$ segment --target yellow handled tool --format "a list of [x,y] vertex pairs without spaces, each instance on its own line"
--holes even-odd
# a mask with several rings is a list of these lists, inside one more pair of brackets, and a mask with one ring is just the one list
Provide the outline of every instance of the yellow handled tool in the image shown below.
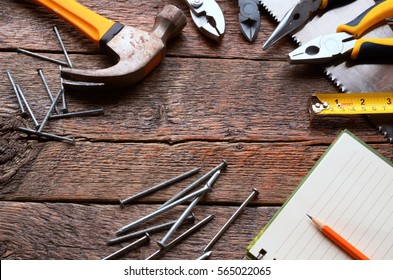
[[98,46],[102,45],[102,40],[109,41],[104,39],[107,37],[114,37],[110,34],[116,33],[124,26],[106,18],[94,12],[86,7],[75,1],[71,0],[33,0],[36,2],[51,11],[52,11],[74,26],[78,29],[94,42]]
[[380,114],[393,113],[393,92],[373,92],[371,93],[352,93],[314,94],[309,100],[309,112],[313,115],[331,115],[376,114]]
[[393,0],[386,0],[376,4],[367,9],[361,14],[349,23],[338,26],[337,33],[330,34],[317,37],[304,44],[289,54],[291,63],[325,63],[335,59],[349,52],[352,59],[385,59],[393,59],[393,38],[366,38],[358,39],[365,33],[372,28],[377,26],[377,24],[388,18],[393,16]]

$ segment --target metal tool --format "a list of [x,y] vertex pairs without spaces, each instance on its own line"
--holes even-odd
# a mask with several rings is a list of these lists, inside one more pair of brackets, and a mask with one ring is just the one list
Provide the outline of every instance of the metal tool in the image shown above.
[[393,92],[380,92],[376,93],[340,93],[332,94],[328,93],[322,94],[321,93],[312,95],[309,100],[309,112],[313,115],[343,115],[366,114],[386,114],[388,113],[393,114]]
[[[327,78],[343,92],[384,92],[393,91],[393,85],[391,82],[393,78],[392,64],[384,63],[379,64],[355,63],[349,63],[346,61],[335,61],[334,63],[323,66],[323,70]],[[325,12],[322,17],[315,17],[307,24],[302,28],[292,34],[292,38],[301,45],[318,36],[335,32],[338,22],[348,22],[366,9],[375,4],[374,0],[364,0],[360,1],[355,1],[345,6],[336,8],[332,11]],[[389,114],[373,114],[367,116],[375,126],[388,140],[393,138],[393,117]],[[275,20],[281,21],[285,14],[282,8],[283,5],[295,6],[299,0],[264,0],[262,5]],[[393,38],[393,33],[392,28],[387,24],[381,24],[380,27],[375,28],[367,34],[368,37],[381,38]]]
[[125,199],[120,200],[120,207],[124,207],[125,204],[129,203],[134,200],[142,197],[158,190],[165,187],[169,186],[173,184],[189,177],[199,172],[200,168],[195,168],[191,170],[177,176],[159,184],[152,187],[141,192],[131,196]]
[[206,252],[210,250],[214,245],[217,241],[222,235],[229,227],[232,223],[239,215],[247,205],[249,202],[251,200],[256,196],[259,194],[258,190],[254,188],[252,192],[249,196],[240,206],[236,211],[231,217],[219,231],[212,239],[204,249],[204,252]]
[[239,12],[239,20],[240,28],[242,33],[246,38],[251,43],[256,37],[260,28],[260,8],[263,1],[255,0],[238,0]]
[[73,65],[70,59],[67,51],[65,47],[59,32],[56,26],[53,27],[53,28],[56,35],[58,39],[60,45],[62,49],[66,59],[67,63],[70,68],[73,68]]
[[29,135],[34,134],[32,135],[36,135],[40,137],[43,137],[56,140],[63,141],[73,144],[74,144],[75,140],[67,137],[59,136],[57,135],[44,132],[39,132],[36,130],[28,129],[30,128],[19,127],[18,129],[23,132]]
[[323,63],[330,62],[350,52],[352,60],[359,59],[385,59],[393,58],[393,38],[366,38],[358,39],[358,38],[382,21],[389,17],[393,16],[393,2],[388,0],[376,4],[366,10],[353,20],[346,24],[341,25],[337,27],[337,33],[319,36],[313,39],[290,53],[289,56],[291,63]]
[[218,4],[213,0],[184,0],[188,5],[190,9],[190,13],[193,21],[200,31],[207,37],[217,41],[221,40],[224,35],[225,29],[225,19],[222,11]]
[[18,104],[21,111],[21,115],[24,116],[28,115],[28,114],[25,109],[21,98],[19,94],[18,90],[11,74],[9,70],[6,70],[6,73],[8,78],[10,82],[14,92],[17,99]]
[[178,35],[186,24],[186,19],[181,10],[171,5],[167,5],[159,14],[156,19],[154,27],[148,32],[114,22],[92,11],[75,1],[71,0],[34,0],[49,10],[56,13],[81,31],[112,58],[118,63],[113,66],[105,69],[91,70],[86,70],[71,68],[61,68],[61,75],[64,79],[64,86],[68,89],[80,90],[118,88],[129,86],[138,82],[148,75],[162,60],[165,54],[165,45],[168,40]]
[[37,58],[54,63],[60,65],[64,66],[68,66],[67,62],[65,62],[52,58],[36,53],[20,48],[17,48],[17,52],[20,53],[26,54],[26,55]]
[[148,260],[152,260],[156,259],[162,254],[166,251],[172,248],[184,240],[197,231],[212,220],[215,216],[212,214],[207,217],[183,233],[173,240],[166,246],[161,248],[147,258],[145,259]]
[[145,232],[145,236],[126,246],[108,256],[102,259],[105,260],[113,260],[118,258],[130,252],[139,246],[144,245],[142,244],[147,244],[150,242],[151,238],[149,234]]
[[203,194],[211,189],[211,185],[217,177],[219,175],[219,171],[217,171],[217,173],[212,178],[204,187],[177,200],[172,203],[153,212],[144,217],[140,218],[140,219],[129,224],[119,229],[116,233],[118,235],[122,234],[139,225],[149,220],[154,217],[171,209],[190,199],[192,199],[199,196]]
[[209,259],[212,253],[212,251],[207,251],[209,252],[206,252],[196,259],[199,260],[205,260]]
[[40,126],[29,104],[22,90],[18,84],[16,84],[16,88],[18,92],[18,94],[22,100],[25,107],[36,128]]
[[[112,239],[107,242],[107,245],[112,245],[124,242],[129,240],[130,239],[140,237],[145,235],[145,233],[152,234],[167,229],[171,227],[175,224],[177,220],[175,220],[165,223],[138,231],[134,232],[115,238]],[[194,222],[196,217],[192,214],[185,219],[186,222]]]
[[315,14],[318,10],[323,10],[332,8],[338,5],[342,5],[355,1],[353,0],[300,0],[297,4],[290,9],[285,15],[271,35],[265,43],[262,48],[265,50],[274,44],[282,38],[287,35],[297,30],[305,25]]
[[199,178],[181,191],[176,194],[162,205],[159,207],[161,208],[166,206],[177,200],[182,197],[187,193],[194,189],[195,188],[203,182],[213,175],[218,171],[224,169],[227,165],[226,161],[223,160],[220,164],[215,167]]
[[199,201],[201,197],[201,195],[193,200],[179,218],[172,226],[162,239],[162,240],[157,242],[160,247],[164,247],[167,245],[166,243],[170,237],[179,227],[186,219],[196,205]]
[[[45,77],[43,73],[42,69],[37,69],[38,73],[43,83],[50,100],[52,105],[54,100],[50,89]],[[57,115],[61,114],[57,106],[55,105],[54,109],[55,109]]]

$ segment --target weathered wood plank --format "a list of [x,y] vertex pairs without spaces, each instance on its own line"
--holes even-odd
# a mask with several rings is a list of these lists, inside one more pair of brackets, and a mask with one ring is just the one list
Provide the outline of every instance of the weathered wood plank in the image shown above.
[[[273,61],[229,60],[201,59],[167,57],[161,65],[141,83],[124,92],[96,93],[80,93],[68,94],[69,109],[75,111],[90,108],[104,107],[106,115],[93,118],[79,118],[56,121],[48,124],[46,131],[92,141],[163,141],[171,143],[195,140],[224,141],[313,141],[328,144],[341,129],[348,128],[367,141],[386,141],[363,116],[323,118],[310,124],[307,108],[307,100],[312,93],[323,92],[336,92],[334,86],[320,73],[315,73],[314,68],[288,66],[286,62]],[[59,87],[58,66],[14,53],[0,54],[0,68],[3,73],[9,68],[13,74],[16,82],[20,83],[39,121],[43,118],[50,103],[35,69],[42,68],[55,95]],[[0,82],[0,91],[6,93],[0,96],[0,102],[5,105],[0,109],[0,115],[10,122],[17,115],[18,109],[17,102],[5,75]],[[105,60],[94,61],[98,57],[73,55],[74,63],[81,65],[105,65]]]
[[[172,56],[202,56],[228,58],[269,59],[286,59],[286,55],[296,46],[288,37],[278,43],[276,48],[263,51],[261,47],[276,26],[275,22],[266,12],[262,12],[261,21],[261,29],[255,42],[251,45],[241,33],[239,26],[237,1],[227,1],[221,0],[217,1],[223,11],[226,22],[226,29],[224,39],[218,44],[208,39],[200,33],[192,21],[188,7],[183,0],[174,0],[154,1],[144,0],[118,1],[114,2],[107,0],[102,1],[80,0],[79,2],[93,10],[115,21],[147,31],[153,26],[155,17],[165,5],[170,4],[177,6],[183,11],[187,18],[187,25],[180,36],[168,44],[168,54]],[[58,26],[65,44],[69,52],[98,52],[97,47],[72,27],[53,14],[29,0],[21,1],[3,1],[0,19],[1,26],[8,26],[0,31],[1,49],[13,49],[20,47],[37,50],[62,53],[52,29],[53,25]]]
[[[115,236],[114,232],[120,227],[156,209],[158,205],[142,205],[134,206],[122,210],[115,206],[105,205],[86,205],[53,203],[30,203],[0,202],[0,259],[101,259],[128,244],[126,243],[107,247],[106,242]],[[244,250],[275,212],[278,208],[272,207],[247,207],[215,245],[211,259],[242,259],[244,255]],[[162,259],[196,259],[213,236],[237,209],[236,207],[210,206],[203,206],[197,205],[195,209],[196,223],[211,214],[215,215],[214,220],[170,251],[163,255]],[[161,240],[165,232],[152,235],[151,243],[136,250],[126,255],[123,259],[144,259],[154,252],[159,248],[155,241]],[[186,206],[180,206],[151,221],[145,227],[176,219]],[[183,225],[179,232],[185,231],[190,225]]]
[[[257,203],[262,204],[282,204],[319,158],[326,151],[326,146],[314,146],[302,143],[275,144],[267,143],[223,143],[193,142],[175,145],[139,143],[85,143],[81,142],[73,146],[63,143],[40,143],[36,148],[19,155],[21,163],[30,160],[28,164],[6,166],[5,178],[0,191],[2,199],[25,201],[56,201],[99,202],[115,203],[120,199],[130,196],[196,167],[202,167],[200,173],[184,181],[156,192],[140,200],[144,203],[162,203],[215,166],[223,160],[227,160],[228,166],[214,185],[213,190],[203,199],[204,203],[239,204],[249,195],[253,186],[261,191]],[[393,160],[393,152],[389,144],[383,145],[371,145],[389,159]],[[36,149],[40,152],[35,157]],[[10,173],[14,175],[6,177]]]

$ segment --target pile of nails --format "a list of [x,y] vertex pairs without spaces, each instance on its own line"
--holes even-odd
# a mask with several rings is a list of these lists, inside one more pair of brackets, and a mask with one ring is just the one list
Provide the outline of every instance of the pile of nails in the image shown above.
[[[60,77],[60,89],[54,98],[52,94],[43,72],[41,69],[37,69],[38,73],[40,77],[51,102],[51,105],[44,118],[41,123],[38,122],[20,86],[14,80],[9,69],[6,73],[16,97],[22,117],[30,117],[36,129],[32,129],[23,127],[19,127],[19,130],[29,135],[34,135],[45,138],[73,143],[74,143],[74,139],[45,132],[43,130],[48,120],[53,119],[58,119],[74,117],[88,116],[104,114],[103,108],[73,112],[69,112],[68,110],[65,92],[62,79]],[[62,40],[58,30],[56,26],[54,26],[54,30],[64,54],[66,58],[67,62],[60,61],[52,58],[35,53],[19,48],[17,50],[18,52],[42,59],[60,65],[72,68],[73,66]],[[57,105],[57,104],[61,96],[62,100],[62,107],[60,111]]]
[[[220,174],[222,170],[226,168],[227,163],[223,160],[222,162],[168,200],[156,210],[143,217],[129,224],[122,227],[115,233],[119,236],[108,241],[106,245],[113,245],[128,241],[134,238],[140,238],[103,259],[107,260],[119,258],[130,252],[137,247],[150,242],[151,238],[150,234],[169,229],[163,238],[157,242],[159,249],[147,258],[147,260],[159,259],[165,252],[174,247],[197,231],[213,219],[215,215],[210,215],[205,218],[169,242],[168,241],[178,228],[185,222],[192,223],[196,219],[192,211],[204,194],[211,190],[213,184]],[[190,200],[192,200],[178,219],[162,224],[129,233],[129,232],[142,224],[163,213]],[[169,180],[124,199],[120,200],[120,205],[123,209],[127,203],[128,204],[151,193],[180,181],[193,175],[199,172],[201,168],[196,168]],[[243,203],[227,222],[203,250],[202,255],[196,259],[208,259],[212,252],[210,250],[219,238],[241,212],[252,198],[253,198],[259,193],[254,188],[252,193]],[[206,180],[207,182],[203,187],[195,191],[193,190]]]

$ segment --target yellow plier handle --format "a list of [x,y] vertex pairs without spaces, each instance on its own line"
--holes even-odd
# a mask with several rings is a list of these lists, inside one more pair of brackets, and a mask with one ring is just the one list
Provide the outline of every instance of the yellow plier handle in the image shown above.
[[111,33],[117,33],[123,26],[96,13],[77,2],[73,0],[33,0],[42,6],[55,13],[74,26],[82,32],[98,46],[102,45],[106,41],[106,37],[111,36]]
[[[343,24],[337,27],[337,32],[345,32],[352,35],[355,38],[359,38],[367,31],[386,19],[393,16],[393,0],[386,0],[383,2],[377,3],[366,10],[353,20],[346,24]],[[363,38],[356,41],[355,45],[351,53],[351,58],[354,59],[370,58],[393,57],[393,38],[375,38],[371,39],[367,38]]]

